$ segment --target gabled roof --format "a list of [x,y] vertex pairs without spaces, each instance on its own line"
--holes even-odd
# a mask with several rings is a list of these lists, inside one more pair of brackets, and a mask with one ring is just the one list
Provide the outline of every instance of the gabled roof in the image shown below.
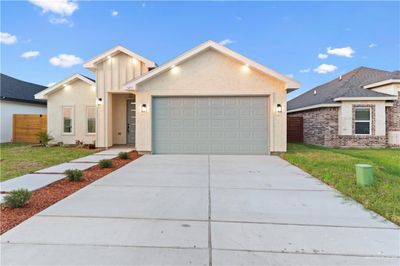
[[312,89],[289,101],[287,105],[288,111],[307,108],[306,107],[314,108],[313,106],[327,105],[336,103],[338,101],[346,99],[348,100],[352,98],[355,99],[373,99],[392,100],[394,97],[390,95],[363,88],[363,85],[375,80],[385,79],[394,72],[387,71],[364,67],[360,67],[342,75],[342,76]]
[[384,75],[377,77],[377,78],[366,81],[363,86],[365,88],[373,88],[375,87],[393,83],[400,83],[400,71],[392,71],[394,72],[389,72]]
[[54,92],[62,88],[69,83],[70,83],[78,79],[83,81],[90,85],[95,85],[95,80],[92,79],[83,75],[76,73],[57,83],[52,86],[45,89],[34,95],[35,99],[47,99],[47,97],[49,94]]
[[169,70],[170,68],[183,62],[207,49],[212,49],[216,50],[237,60],[255,69],[268,75],[276,78],[285,82],[289,91],[301,87],[299,82],[284,75],[276,71],[266,67],[256,62],[213,41],[209,40],[182,54],[168,62],[141,76],[137,78],[131,80],[126,83],[124,87],[129,90],[136,90],[136,85],[144,81],[164,72]]
[[46,105],[46,101],[38,100],[34,98],[35,93],[40,92],[47,87],[40,85],[16,79],[5,74],[1,74],[0,83],[0,98],[3,100],[8,100],[24,102]]
[[82,65],[84,66],[84,67],[93,71],[97,70],[96,69],[96,64],[101,61],[105,60],[108,56],[113,56],[121,52],[126,54],[138,60],[143,62],[148,68],[152,68],[156,66],[156,63],[144,57],[139,55],[120,45],[118,45],[97,56],[91,59]]

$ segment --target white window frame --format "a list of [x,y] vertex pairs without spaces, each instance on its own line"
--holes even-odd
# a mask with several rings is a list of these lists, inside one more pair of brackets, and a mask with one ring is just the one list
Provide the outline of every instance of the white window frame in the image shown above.
[[[370,107],[365,107],[359,106],[354,108],[354,134],[358,136],[368,136],[372,135],[372,108]],[[369,132],[368,134],[364,134],[356,133],[356,123],[358,122],[362,122],[367,123],[368,121],[369,125]],[[357,120],[356,117],[356,111],[359,110],[368,110],[369,112],[369,120]]]
[[[97,107],[95,106],[86,106],[86,120],[85,118],[86,126],[86,134],[89,135],[96,135],[97,131]],[[89,108],[94,108],[95,110],[95,132],[89,132],[88,129],[89,129],[88,126],[88,118]]]
[[[61,121],[62,131],[62,135],[75,135],[75,106],[71,105],[72,106],[62,106],[62,117]],[[71,126],[71,132],[64,132],[64,109],[67,108],[71,108],[72,110],[71,121],[72,119]]]

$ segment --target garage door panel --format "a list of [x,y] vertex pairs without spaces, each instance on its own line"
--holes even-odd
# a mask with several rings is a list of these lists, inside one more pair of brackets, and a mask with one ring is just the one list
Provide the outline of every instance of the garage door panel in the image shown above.
[[188,153],[237,154],[264,154],[268,153],[267,142],[267,98],[258,96],[254,97],[243,96],[245,97],[155,97],[153,100],[153,152],[158,153]]

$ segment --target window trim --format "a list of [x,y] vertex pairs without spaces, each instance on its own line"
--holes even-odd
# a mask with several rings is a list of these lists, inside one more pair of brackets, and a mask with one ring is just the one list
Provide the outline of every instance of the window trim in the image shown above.
[[[358,106],[354,108],[354,135],[359,136],[371,136],[372,134],[372,108],[367,106],[363,107],[364,106]],[[356,133],[356,123],[358,122],[369,123],[369,132],[368,134],[364,134]],[[357,120],[356,118],[356,114],[357,110],[368,110],[369,112],[369,120]]]
[[[91,106],[86,106],[86,120],[85,118],[86,126],[86,135],[96,135],[97,131],[97,107],[93,105],[89,105]],[[88,126],[88,114],[89,108],[94,108],[95,110],[95,132],[89,132],[88,129],[89,129]]]
[[[61,135],[71,136],[75,135],[75,106],[73,105],[63,105],[62,108],[62,117],[61,121],[62,133]],[[64,108],[70,108],[72,109],[72,113],[71,118],[72,119],[71,126],[72,127],[71,132],[64,132]]]

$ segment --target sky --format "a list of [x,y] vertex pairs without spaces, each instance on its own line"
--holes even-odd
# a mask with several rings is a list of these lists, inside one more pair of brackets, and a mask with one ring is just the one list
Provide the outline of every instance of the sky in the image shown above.
[[80,73],[94,78],[94,73],[83,68],[82,63],[116,45],[120,44],[160,65],[201,43],[210,39],[220,43],[255,61],[300,81],[302,88],[289,94],[289,99],[360,66],[364,66],[392,71],[400,69],[400,2],[196,2],[181,2],[77,1],[65,0],[53,1],[32,0],[28,1],[1,1],[1,57],[0,72],[30,82],[46,85],[59,81],[74,73]]

